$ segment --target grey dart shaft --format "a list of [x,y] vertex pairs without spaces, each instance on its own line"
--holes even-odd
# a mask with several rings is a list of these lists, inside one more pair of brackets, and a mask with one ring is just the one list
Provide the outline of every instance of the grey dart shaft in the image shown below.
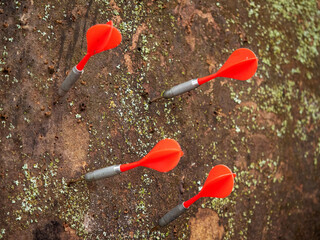
[[183,203],[180,204],[176,206],[176,207],[172,209],[167,213],[159,220],[159,224],[161,227],[166,225],[171,222],[177,218],[188,209],[183,206]]
[[89,173],[85,174],[85,180],[88,181],[92,181],[101,179],[113,176],[121,173],[120,166],[121,165],[115,165],[100,169],[99,169]]
[[59,89],[58,94],[58,95],[62,97],[63,96],[67,93],[72,86],[80,77],[84,70],[80,71],[74,66],[62,84]]
[[170,98],[184,93],[194,89],[198,87],[199,85],[197,79],[193,79],[175,86],[168,90],[163,93],[163,97],[166,98]]

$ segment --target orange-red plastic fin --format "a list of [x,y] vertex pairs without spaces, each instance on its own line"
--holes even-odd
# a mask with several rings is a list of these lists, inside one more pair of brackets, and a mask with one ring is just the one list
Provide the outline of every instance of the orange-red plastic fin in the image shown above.
[[119,45],[122,39],[121,32],[120,34],[119,30],[114,27],[113,28],[112,22],[108,22],[107,24],[99,24],[95,25],[88,29],[87,34],[87,50],[88,54],[93,55],[106,50],[114,48]]
[[257,69],[258,64],[257,66],[258,61],[257,58],[250,58],[237,63],[231,66],[227,69],[220,69],[217,74],[218,76],[223,77],[231,78],[242,81],[247,80],[252,77],[255,73]]
[[180,159],[183,155],[183,153],[180,146],[178,142],[172,139],[164,139],[159,142],[156,145],[144,158],[139,161],[141,165],[161,172],[167,172],[173,169],[178,163]]
[[161,172],[167,172],[171,170],[175,167],[176,167],[183,153],[181,150],[177,149],[161,149],[163,150],[154,151],[149,154],[144,158],[141,161],[141,166],[147,167]]
[[176,149],[181,150],[181,148],[178,142],[173,139],[166,138],[168,139],[164,139],[158,142],[150,152],[165,149]]
[[250,50],[246,48],[242,48],[235,50],[230,56],[222,67],[214,74],[204,77],[198,79],[198,81],[199,85],[200,85],[214,78],[219,77],[224,77],[231,78],[239,80],[246,80],[252,77],[255,73],[257,69],[258,64],[258,60],[254,53]]
[[228,196],[229,196],[233,189],[234,183],[234,178],[232,173],[228,174],[227,174],[220,176],[213,180],[208,182],[207,186],[206,187],[204,186],[201,192],[201,197],[211,197],[224,198]]
[[223,198],[228,196],[232,191],[234,184],[234,180],[235,174],[231,172],[231,171],[227,166],[223,165],[217,165],[211,170],[205,183],[200,193],[202,197],[214,197]]

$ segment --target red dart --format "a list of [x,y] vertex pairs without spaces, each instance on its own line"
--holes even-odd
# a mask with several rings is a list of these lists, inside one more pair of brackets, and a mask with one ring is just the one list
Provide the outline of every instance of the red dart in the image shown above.
[[177,165],[179,161],[181,156],[183,156],[183,153],[179,144],[175,140],[171,139],[164,139],[157,143],[155,147],[142,159],[136,162],[125,164],[120,165],[121,172],[127,171],[131,169],[136,167],[141,166],[153,169],[160,172],[167,172],[173,169]]
[[116,29],[113,25],[112,21],[110,21],[105,24],[98,24],[93,26],[89,28],[86,35],[87,41],[87,53],[77,66],[76,66],[79,71],[83,70],[84,67],[90,57],[96,54],[116,47],[121,43],[122,37],[118,29]]
[[175,86],[168,90],[164,92],[162,96],[165,98],[170,98],[181,94],[189,91],[196,88],[204,83],[217,77],[222,77],[231,78],[242,81],[247,80],[252,77],[255,73],[257,69],[258,64],[258,60],[254,53],[250,50],[245,48],[241,48],[234,51],[230,56],[222,67],[215,73],[211,75],[197,79],[193,79]]
[[87,41],[87,53],[79,63],[74,67],[60,87],[58,92],[59,96],[64,96],[72,86],[79,78],[82,72],[85,65],[90,58],[92,56],[98,53],[117,47],[120,43],[122,39],[121,33],[113,26],[112,21],[107,22],[109,23],[103,24],[98,24],[93,26],[89,28],[86,35]]
[[203,197],[209,197],[224,198],[228,196],[232,191],[234,184],[234,177],[237,176],[233,173],[231,171],[227,166],[223,165],[216,165],[210,172],[206,181],[203,186],[203,187],[199,193],[192,198],[185,202],[183,204],[185,208],[189,208],[192,204],[200,198]]
[[167,172],[173,169],[178,163],[183,154],[179,143],[172,139],[164,139],[157,143],[155,147],[144,157],[140,160],[136,162],[125,164],[111,166],[93,171],[85,174],[85,178],[87,181],[91,181],[113,176],[122,172],[124,172],[137,167],[145,167],[153,169],[160,172]]
[[209,197],[224,198],[230,195],[232,191],[234,184],[234,177],[236,176],[227,166],[223,165],[216,165],[210,172],[206,181],[203,186],[203,187],[199,193],[190,199],[177,206],[171,210],[159,220],[159,225],[164,226],[174,220],[178,217],[190,207],[194,202],[203,197]]

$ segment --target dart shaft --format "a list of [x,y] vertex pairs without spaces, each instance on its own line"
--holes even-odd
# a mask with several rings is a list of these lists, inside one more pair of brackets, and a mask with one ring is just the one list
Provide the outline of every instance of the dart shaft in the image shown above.
[[121,165],[115,165],[100,169],[99,169],[89,173],[85,174],[85,180],[88,181],[92,181],[101,179],[113,176],[121,173],[120,166]]
[[201,85],[206,82],[207,82],[217,77],[218,77],[218,73],[213,73],[215,74],[212,74],[208,76],[200,78],[198,80],[199,85]]
[[124,172],[132,169],[136,167],[140,166],[140,161],[136,161],[138,162],[134,162],[126,164],[121,164],[120,168],[121,172]]
[[58,93],[61,97],[65,95],[76,81],[79,79],[83,71],[78,70],[76,66],[72,68],[72,69],[65,80],[64,81],[60,87]]
[[164,226],[171,222],[177,218],[188,209],[184,207],[183,203],[180,204],[176,206],[176,207],[172,209],[167,213],[159,220],[159,224],[160,226]]
[[82,71],[84,67],[92,55],[90,54],[86,54],[83,58],[78,64],[76,67],[79,71]]
[[170,98],[176,96],[177,96],[184,93],[194,89],[198,87],[199,85],[198,81],[197,79],[193,79],[175,86],[168,90],[163,93],[163,97],[166,98]]
[[183,204],[185,208],[188,208],[195,202],[200,198],[200,194],[198,194],[196,195],[190,199],[184,202]]

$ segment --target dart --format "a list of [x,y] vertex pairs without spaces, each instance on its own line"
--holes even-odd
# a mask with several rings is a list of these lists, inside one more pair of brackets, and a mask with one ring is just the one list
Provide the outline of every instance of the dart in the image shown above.
[[155,101],[162,98],[171,98],[179,95],[194,89],[207,82],[215,78],[220,77],[232,78],[238,80],[242,81],[247,80],[252,77],[255,73],[257,69],[258,64],[258,60],[254,53],[250,50],[245,48],[241,48],[234,51],[230,56],[222,67],[215,73],[211,75],[197,79],[193,79],[175,86],[170,89],[163,92],[160,97],[158,97],[150,101],[151,102]]
[[140,160],[132,163],[123,164],[119,165],[115,165],[93,171],[85,174],[84,179],[80,178],[77,180],[70,181],[68,185],[82,180],[91,181],[97,180],[113,176],[132,169],[138,167],[145,167],[153,169],[160,172],[167,172],[173,169],[178,163],[180,159],[183,155],[181,148],[178,142],[172,139],[163,139],[157,143],[153,149],[144,157]]
[[172,209],[159,220],[159,224],[161,227],[166,225],[171,222],[177,218],[183,213],[195,202],[199,199],[203,197],[209,197],[224,198],[230,195],[232,191],[234,184],[234,177],[236,176],[227,166],[223,165],[217,165],[212,168],[200,192],[196,195],[190,199],[178,205]]
[[116,47],[119,45],[122,39],[121,33],[113,25],[112,21],[110,21],[105,24],[98,24],[93,26],[89,28],[86,34],[87,44],[87,53],[79,63],[75,66],[72,69],[62,84],[59,89],[58,94],[61,97],[65,95],[76,81],[78,80],[83,72],[83,68],[91,57],[96,54]]

